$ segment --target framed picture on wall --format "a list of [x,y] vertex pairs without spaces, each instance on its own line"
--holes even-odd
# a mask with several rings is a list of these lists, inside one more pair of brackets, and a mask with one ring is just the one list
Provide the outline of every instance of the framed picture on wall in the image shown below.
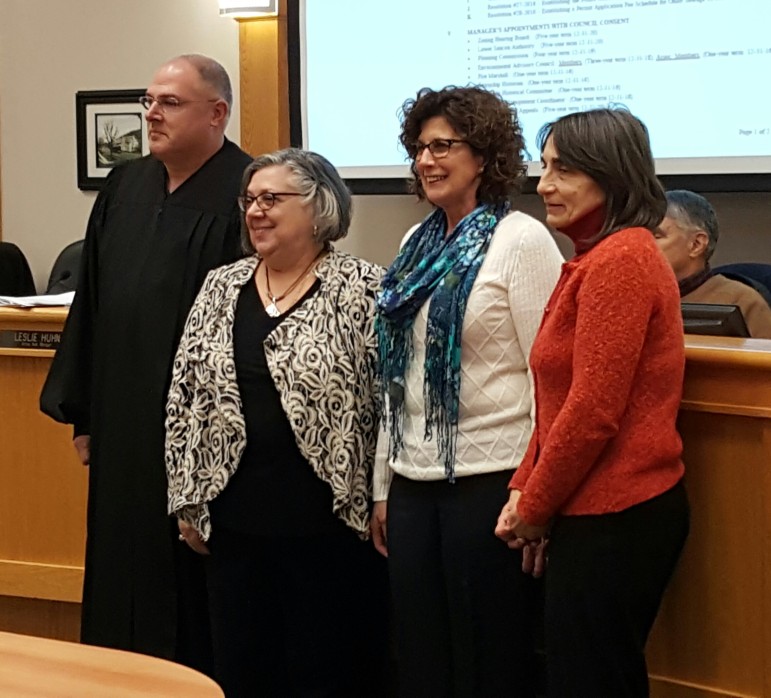
[[148,136],[143,107],[137,102],[145,93],[143,89],[130,90],[80,91],[76,94],[77,166],[78,187],[82,190],[99,190],[111,169],[122,162],[139,158],[149,153]]

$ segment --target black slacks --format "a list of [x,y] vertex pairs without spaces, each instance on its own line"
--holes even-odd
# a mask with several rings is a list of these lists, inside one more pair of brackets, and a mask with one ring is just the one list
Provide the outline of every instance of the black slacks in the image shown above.
[[179,540],[177,522],[172,519],[172,531],[175,560],[177,599],[177,628],[175,661],[193,668],[211,677],[214,677],[213,654],[212,649],[205,564],[203,557],[189,548],[187,544]]
[[688,533],[689,513],[685,490],[682,482],[666,493],[621,512],[594,516],[566,516],[558,518],[552,529],[545,582],[545,630],[548,698],[642,698],[649,694],[644,648],[667,584],[672,574]]
[[399,695],[438,698],[516,698],[533,696],[535,667],[533,629],[539,598],[540,581],[521,573],[521,552],[511,550],[493,534],[497,518],[507,498],[511,471],[457,478],[456,482],[419,482],[395,476],[389,493],[387,527],[389,572],[393,602]]
[[361,541],[351,530],[332,535],[297,538],[265,538],[219,529],[212,534],[207,570],[216,677],[228,698],[264,698],[378,696],[385,688],[384,677],[388,659],[388,593],[385,561],[368,541]]

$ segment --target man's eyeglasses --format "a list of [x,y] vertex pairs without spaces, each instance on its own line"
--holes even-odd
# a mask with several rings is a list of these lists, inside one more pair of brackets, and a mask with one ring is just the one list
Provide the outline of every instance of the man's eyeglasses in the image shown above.
[[302,194],[297,192],[266,192],[257,196],[247,195],[238,196],[238,203],[239,207],[242,212],[247,212],[252,205],[256,202],[259,209],[263,211],[270,210],[275,204],[279,197],[292,196],[302,196]]
[[416,151],[415,160],[419,160],[426,148],[435,159],[440,159],[448,156],[453,145],[460,143],[467,143],[468,141],[460,139],[435,139],[425,144],[418,142],[415,145]]
[[161,112],[174,111],[189,103],[202,102],[218,102],[219,98],[204,100],[181,100],[175,97],[164,97],[154,98],[148,95],[143,95],[138,101],[147,111],[156,103]]

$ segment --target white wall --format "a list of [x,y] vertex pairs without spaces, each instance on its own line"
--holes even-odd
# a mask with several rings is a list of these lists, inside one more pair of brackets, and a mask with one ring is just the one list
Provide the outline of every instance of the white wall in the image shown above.
[[397,253],[401,239],[410,227],[424,218],[432,210],[428,204],[417,202],[414,196],[355,196],[354,201],[354,215],[349,235],[337,245],[338,248],[385,266],[389,265]]
[[227,136],[238,142],[240,130],[238,110],[238,23],[218,16],[217,0],[133,0],[124,3],[113,0],[0,0],[0,161],[2,165],[2,187],[3,239],[20,245],[30,261],[39,291],[43,290],[54,258],[67,243],[83,237],[85,224],[96,193],[77,189],[75,121],[75,93],[80,90],[141,89],[148,83],[156,68],[169,58],[184,53],[203,53],[221,62],[231,75],[236,101]]

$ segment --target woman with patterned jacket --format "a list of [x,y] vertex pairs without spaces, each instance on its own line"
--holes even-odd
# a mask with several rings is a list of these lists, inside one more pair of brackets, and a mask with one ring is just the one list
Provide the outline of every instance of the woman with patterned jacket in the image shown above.
[[216,674],[228,697],[370,694],[386,651],[384,633],[385,571],[366,539],[369,531],[370,480],[378,425],[374,310],[383,269],[331,248],[330,243],[346,235],[351,218],[351,196],[329,161],[312,152],[289,149],[259,157],[245,169],[241,198],[244,246],[253,255],[210,273],[190,313],[175,361],[167,408],[167,466],[169,513],[179,518],[180,540],[206,556]]

